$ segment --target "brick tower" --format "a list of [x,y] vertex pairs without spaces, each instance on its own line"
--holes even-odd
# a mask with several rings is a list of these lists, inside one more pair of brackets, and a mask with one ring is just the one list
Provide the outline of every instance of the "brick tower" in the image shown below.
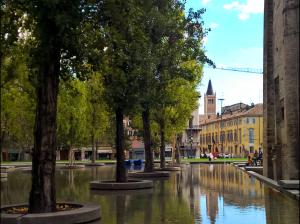
[[213,92],[212,83],[211,85],[211,80],[209,80],[208,87],[205,95],[204,96],[204,111],[205,119],[208,119],[214,117],[216,114],[216,93]]

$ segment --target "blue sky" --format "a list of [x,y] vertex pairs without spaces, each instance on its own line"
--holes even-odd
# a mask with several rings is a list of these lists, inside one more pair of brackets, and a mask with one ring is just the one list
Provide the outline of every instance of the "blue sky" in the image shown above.
[[[205,27],[212,29],[203,42],[206,54],[210,59],[214,61],[216,65],[222,67],[253,68],[258,68],[262,69],[263,65],[263,0],[187,0],[186,9],[192,8],[195,9],[205,8],[206,10],[203,18]],[[223,106],[241,102],[249,104],[252,103],[262,103],[263,99],[263,74],[244,73],[240,72],[219,70],[210,68],[204,68],[204,75],[199,90],[202,96],[203,96],[206,90],[209,79],[211,79],[214,92],[216,92],[218,98],[224,98]],[[203,114],[203,98],[201,97],[199,103],[200,113]],[[217,111],[220,111],[220,102],[217,105]]]

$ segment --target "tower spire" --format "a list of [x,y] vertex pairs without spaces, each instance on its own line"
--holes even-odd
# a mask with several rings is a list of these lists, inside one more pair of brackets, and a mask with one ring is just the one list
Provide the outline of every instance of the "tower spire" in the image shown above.
[[214,93],[213,92],[212,83],[211,85],[211,80],[209,80],[208,86],[207,90],[206,95],[213,95]]

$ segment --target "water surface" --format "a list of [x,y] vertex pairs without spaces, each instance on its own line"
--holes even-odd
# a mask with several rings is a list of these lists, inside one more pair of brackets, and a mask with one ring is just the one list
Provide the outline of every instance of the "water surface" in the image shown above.
[[[147,190],[120,192],[98,192],[89,190],[89,182],[93,180],[107,180],[112,179],[115,173],[115,166],[111,165],[73,170],[57,169],[56,177],[57,201],[93,202],[101,206],[102,220],[94,223],[101,224],[174,224],[259,224],[299,224],[299,210],[298,201],[283,195],[271,189],[252,177],[230,165],[202,165],[187,165],[179,172],[172,172],[171,177],[167,179],[154,180],[154,189]],[[1,182],[1,205],[21,203],[28,201],[31,182],[30,172],[16,171],[8,174],[8,180]]]

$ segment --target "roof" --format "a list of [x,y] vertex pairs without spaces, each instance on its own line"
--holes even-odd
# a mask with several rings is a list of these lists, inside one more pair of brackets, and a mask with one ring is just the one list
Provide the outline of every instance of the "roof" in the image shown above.
[[131,144],[132,144],[132,149],[139,149],[144,148],[144,143],[140,140],[134,139]]
[[[222,116],[222,120],[228,120],[239,117],[254,116],[262,116],[263,114],[263,104],[257,104],[253,106],[252,107],[235,111],[231,113],[223,114]],[[221,116],[217,117],[214,117],[210,119],[206,119],[201,121],[199,124],[200,125],[206,125],[204,124],[214,123],[221,120]]]
[[206,95],[214,95],[212,86],[211,81],[210,79],[209,81],[207,90]]

